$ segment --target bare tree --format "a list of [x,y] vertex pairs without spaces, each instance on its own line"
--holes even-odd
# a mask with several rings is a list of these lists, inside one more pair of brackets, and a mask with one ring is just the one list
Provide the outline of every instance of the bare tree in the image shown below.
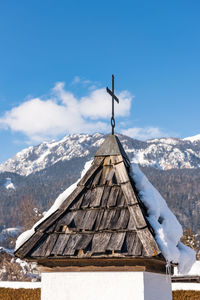
[[30,229],[42,216],[42,211],[41,206],[36,205],[35,201],[32,195],[26,195],[20,200],[18,206],[14,209],[16,210],[11,211],[13,222],[13,226],[21,226],[25,229],[24,230]]

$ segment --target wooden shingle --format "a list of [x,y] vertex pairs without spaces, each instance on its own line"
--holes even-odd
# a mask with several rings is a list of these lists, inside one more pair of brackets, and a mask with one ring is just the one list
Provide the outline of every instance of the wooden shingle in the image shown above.
[[47,259],[46,263],[55,259],[56,262],[74,258],[81,259],[91,258],[91,260],[97,257],[112,258],[131,258],[144,257],[146,258],[159,257],[161,253],[159,248],[154,238],[153,231],[147,220],[146,210],[142,206],[132,178],[130,174],[130,163],[126,154],[118,138],[109,136],[97,153],[91,167],[80,181],[77,187],[65,200],[56,211],[45,220],[37,226],[35,234],[18,249],[15,254],[19,257],[32,260],[43,261]]

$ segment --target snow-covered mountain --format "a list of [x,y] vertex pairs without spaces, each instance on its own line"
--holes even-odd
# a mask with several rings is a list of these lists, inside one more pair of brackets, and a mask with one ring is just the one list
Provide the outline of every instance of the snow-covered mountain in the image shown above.
[[[80,134],[67,136],[59,141],[44,142],[37,146],[27,148],[18,153],[11,159],[0,165],[0,193],[1,197],[0,214],[0,230],[6,227],[24,226],[24,219],[21,213],[21,206],[23,209],[23,203],[29,203],[45,211],[64,190],[78,179],[86,161],[90,160],[94,155],[97,149],[105,139],[105,135],[97,133],[92,135]],[[146,141],[139,141],[123,135],[118,135],[131,161],[138,163],[142,166],[143,171],[152,183],[160,192],[167,201],[169,206],[179,219],[179,220],[184,227],[190,226],[196,232],[200,232],[199,218],[200,210],[199,192],[200,172],[200,141],[196,140],[194,141],[171,138],[154,139]],[[11,188],[13,183],[14,188]]]
[[104,140],[104,135],[97,133],[93,135],[81,134],[76,134],[64,137],[62,140],[58,141],[44,142],[37,146],[33,146],[26,148],[19,152],[12,158],[0,165],[0,172],[11,172],[26,176],[32,173],[42,170],[55,164],[60,161],[70,160],[74,157],[82,157],[87,156],[90,152],[90,148],[94,147],[98,147]]
[[188,141],[195,142],[199,142],[200,140],[200,134],[193,136],[184,138],[183,140]]
[[[84,134],[77,134],[66,136],[62,140],[58,141],[44,142],[37,146],[33,146],[25,149],[18,153],[12,158],[0,165],[0,172],[11,172],[26,176],[52,166],[61,161],[68,161],[73,158],[82,157],[92,157],[96,150],[103,142],[105,138],[105,135],[98,133],[92,135]],[[200,168],[200,140],[198,140],[198,136],[184,139],[170,138],[153,139],[145,142],[139,141],[123,135],[118,135],[127,153],[132,161],[143,166],[149,166],[164,170],[174,169],[195,168]]]

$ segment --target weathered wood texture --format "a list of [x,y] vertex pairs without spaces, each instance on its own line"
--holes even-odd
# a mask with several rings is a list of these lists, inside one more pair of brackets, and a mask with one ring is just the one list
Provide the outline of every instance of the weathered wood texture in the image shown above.
[[[103,257],[99,258],[95,257],[93,259],[81,257],[82,258],[69,258],[67,259],[63,258],[57,259],[59,258],[38,259],[39,267],[42,272],[68,272],[73,271],[77,272],[86,271],[98,272],[99,271],[126,271],[124,272],[131,271],[142,271],[166,274],[166,264],[164,260],[157,258],[141,258],[137,257],[137,258],[133,257],[129,258],[125,257],[126,258],[112,257],[114,258]],[[173,265],[172,268],[173,271]]]
[[142,207],[137,193],[134,187],[134,183],[129,174],[129,162],[124,156],[117,153],[117,155],[95,157],[94,163],[78,184],[77,188],[67,198],[56,212],[38,226],[34,235],[16,253],[17,256],[32,259],[58,259],[76,257],[76,258],[115,257],[158,257],[160,251],[156,242],[153,236],[153,231],[146,220],[146,209]]

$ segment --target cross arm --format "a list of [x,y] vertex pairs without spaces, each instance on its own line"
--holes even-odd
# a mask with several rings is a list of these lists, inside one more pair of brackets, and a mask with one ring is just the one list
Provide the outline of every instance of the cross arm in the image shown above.
[[106,89],[109,94],[114,98],[117,103],[119,103],[119,100],[111,90],[107,87]]

